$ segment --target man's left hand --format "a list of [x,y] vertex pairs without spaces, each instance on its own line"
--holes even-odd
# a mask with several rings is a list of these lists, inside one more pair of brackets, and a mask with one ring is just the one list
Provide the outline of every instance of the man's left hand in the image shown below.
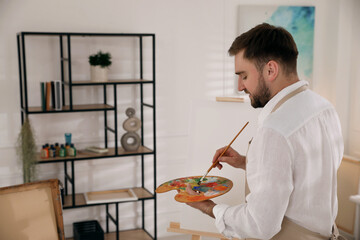
[[[215,218],[214,214],[213,213],[213,208],[216,204],[213,201],[209,200],[204,200],[206,201],[194,202],[190,202],[186,204],[210,216],[211,217]],[[194,195],[198,194],[191,188],[190,184],[188,184],[186,188],[186,192],[190,195]]]

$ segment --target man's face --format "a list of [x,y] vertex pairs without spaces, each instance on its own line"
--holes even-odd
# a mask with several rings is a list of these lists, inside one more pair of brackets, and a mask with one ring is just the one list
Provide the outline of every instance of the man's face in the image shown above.
[[243,51],[242,51],[235,55],[235,72],[238,76],[238,90],[248,93],[251,101],[251,105],[255,108],[260,108],[265,106],[270,99],[270,91],[266,83],[264,78],[263,73],[259,73],[254,63],[248,60],[243,58]]

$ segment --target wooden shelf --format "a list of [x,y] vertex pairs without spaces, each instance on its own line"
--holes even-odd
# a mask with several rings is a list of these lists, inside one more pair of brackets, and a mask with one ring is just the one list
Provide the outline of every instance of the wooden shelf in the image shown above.
[[[105,203],[87,204],[83,193],[78,193],[80,194],[75,194],[75,206],[72,205],[72,195],[67,195],[66,197],[65,195],[63,208],[66,209],[82,207],[88,206],[103,205],[107,203]],[[136,195],[138,199],[136,200],[131,200],[131,202],[132,202],[144,199],[151,199],[155,196],[154,195],[144,188],[138,187],[134,188],[132,188],[133,191]]]
[[[72,81],[72,86],[78,86],[95,85],[104,85],[123,84],[138,84],[149,83],[153,83],[153,81],[152,80],[136,79],[124,79],[120,80],[109,80],[105,82],[94,82],[87,80],[89,81]],[[70,83],[66,82],[64,82],[68,85]]]
[[75,161],[84,160],[89,160],[93,159],[119,157],[126,156],[130,156],[146,154],[152,154],[153,152],[154,151],[144,146],[140,146],[138,150],[136,151],[125,151],[122,147],[118,148],[118,153],[119,154],[115,155],[115,148],[108,148],[109,151],[106,153],[96,153],[85,150],[77,150],[77,156],[73,157],[63,157],[47,158],[45,159],[40,157],[40,153],[38,153],[38,163],[48,163],[61,162],[75,160]]
[[133,155],[144,154],[148,154],[153,153],[153,150],[150,149],[144,146],[140,146],[138,150],[136,151],[125,151],[121,146],[118,150],[118,155]]
[[[152,240],[153,238],[148,235],[144,230],[140,229],[137,229],[133,230],[119,231],[119,239],[126,240]],[[116,240],[116,232],[113,232],[109,233],[105,233],[104,236],[104,240]],[[74,238],[66,238],[66,240],[74,240]]]
[[246,101],[244,97],[216,97],[216,101],[219,102],[244,102]]
[[97,111],[110,110],[114,110],[114,106],[113,106],[106,104],[85,104],[83,105],[73,105],[73,109],[71,111],[69,105],[65,106],[63,106],[62,110],[55,110],[54,108],[50,108],[50,110],[48,111],[43,111],[41,107],[28,107],[28,112],[29,114],[36,113],[43,113],[41,114],[48,113],[58,113],[67,112],[86,111]]

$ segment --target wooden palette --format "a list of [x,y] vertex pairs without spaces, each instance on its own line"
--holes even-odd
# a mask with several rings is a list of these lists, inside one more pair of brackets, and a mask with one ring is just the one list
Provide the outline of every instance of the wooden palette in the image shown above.
[[[187,177],[175,179],[169,181],[162,184],[156,189],[156,193],[162,193],[167,192],[171,190],[179,190],[178,194],[175,196],[175,200],[179,202],[195,202],[202,201],[220,196],[231,190],[233,184],[231,180],[222,177],[216,176],[208,176],[202,181],[200,185],[197,184],[202,176],[193,176],[191,177]],[[198,195],[189,195],[186,191],[187,184],[190,184],[191,188],[196,191],[198,191],[201,193]]]

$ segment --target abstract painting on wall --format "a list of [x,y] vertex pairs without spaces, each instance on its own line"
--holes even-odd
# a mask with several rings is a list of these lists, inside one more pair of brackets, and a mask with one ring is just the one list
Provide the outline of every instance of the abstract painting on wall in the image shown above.
[[238,9],[238,34],[245,32],[257,25],[264,22],[274,25],[283,27],[291,33],[297,45],[299,53],[298,60],[298,64],[297,68],[299,77],[301,80],[305,80],[309,82],[311,87],[313,75],[313,57],[314,35],[315,6],[245,6],[241,5]]

